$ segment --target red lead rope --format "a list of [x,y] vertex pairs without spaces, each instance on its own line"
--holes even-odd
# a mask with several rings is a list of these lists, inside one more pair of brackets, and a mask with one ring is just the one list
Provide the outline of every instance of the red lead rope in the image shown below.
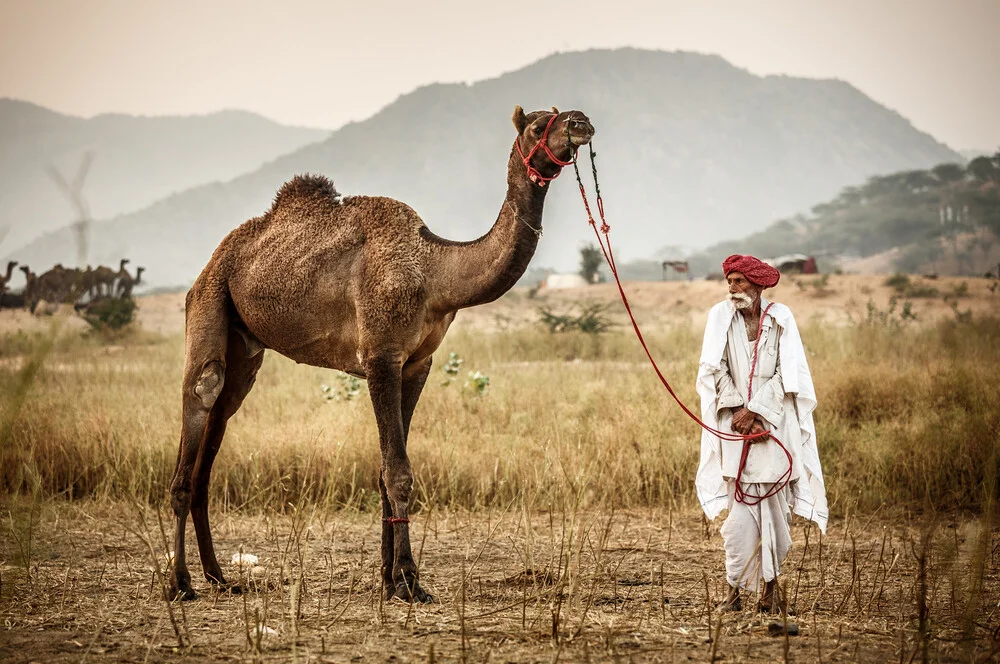
[[[737,501],[750,506],[756,505],[780,492],[790,480],[792,472],[792,456],[777,437],[769,435],[778,445],[785,454],[788,461],[788,469],[772,487],[762,495],[748,494],[743,488],[742,476],[747,462],[752,441],[744,440],[737,474],[734,492]],[[758,357],[758,350],[764,318],[768,313],[773,303],[769,303],[761,315],[758,324],[757,335],[755,341],[748,386],[747,403],[752,399],[752,388]]]
[[[637,323],[617,272],[609,236],[610,226],[606,221],[603,202],[597,178],[595,155],[591,142],[589,150],[596,195],[596,202],[601,224],[599,231],[591,210],[585,188],[581,178],[575,152],[573,164],[579,188],[588,217],[588,221],[594,231],[599,245],[614,278],[620,295],[636,335],[656,374],[667,391],[684,412],[702,428],[723,440],[732,442],[739,441],[744,442],[736,480],[735,499],[739,502],[751,506],[757,505],[768,498],[777,495],[790,481],[792,474],[792,457],[781,441],[770,432],[746,435],[721,431],[706,424],[681,401],[659,368],[651,354]],[[749,454],[750,446],[755,440],[771,437],[777,443],[788,459],[788,469],[770,489],[760,496],[745,492],[742,487],[742,477]],[[748,402],[757,360],[757,351],[764,317],[771,305],[761,315],[754,353],[748,390]]]

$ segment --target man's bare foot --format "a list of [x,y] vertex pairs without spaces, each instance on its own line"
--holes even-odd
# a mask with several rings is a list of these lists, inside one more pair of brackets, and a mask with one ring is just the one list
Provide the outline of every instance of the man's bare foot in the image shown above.
[[758,611],[762,613],[775,614],[780,612],[780,607],[775,595],[775,589],[776,583],[774,580],[765,582],[765,587],[758,605]]
[[742,611],[742,599],[738,588],[731,588],[731,590],[725,601],[716,606],[716,610],[720,612],[738,612]]

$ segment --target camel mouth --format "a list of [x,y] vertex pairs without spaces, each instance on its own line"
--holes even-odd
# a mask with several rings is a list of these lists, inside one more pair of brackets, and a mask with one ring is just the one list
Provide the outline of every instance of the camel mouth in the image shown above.
[[588,120],[577,118],[573,118],[568,121],[567,131],[569,135],[569,140],[571,144],[577,147],[588,144],[594,135],[595,131],[593,127]]

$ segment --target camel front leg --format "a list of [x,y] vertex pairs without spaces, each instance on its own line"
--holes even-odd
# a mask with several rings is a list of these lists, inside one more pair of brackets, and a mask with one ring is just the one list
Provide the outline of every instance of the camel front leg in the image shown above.
[[[433,598],[419,586],[409,538],[408,509],[412,488],[412,469],[407,455],[403,414],[401,361],[395,357],[379,355],[364,363],[369,389],[379,431],[382,462],[380,482],[380,490],[384,484],[385,498],[392,515],[383,519],[383,555],[388,557],[387,536],[391,529],[393,558],[391,581],[391,593],[405,600],[412,599],[419,602],[430,602]],[[390,579],[387,572],[385,578]]]
[[[404,367],[401,385],[401,411],[405,447],[408,441],[409,428],[413,413],[431,368],[432,359],[428,358],[412,367]],[[381,547],[383,580],[386,590],[386,598],[391,599],[395,594],[395,583],[393,579],[393,573],[395,562],[394,525],[390,521],[393,517],[392,506],[387,493],[385,484],[380,472],[379,485],[383,517]]]

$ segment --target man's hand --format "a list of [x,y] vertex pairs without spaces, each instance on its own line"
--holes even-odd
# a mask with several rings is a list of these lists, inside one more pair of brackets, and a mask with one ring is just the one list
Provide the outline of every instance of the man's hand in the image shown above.
[[744,435],[749,434],[752,426],[756,420],[756,414],[744,407],[739,407],[733,411],[732,427],[734,431]]
[[[759,419],[754,418],[748,433],[750,435],[761,433],[765,433],[767,430]],[[749,441],[753,443],[759,443],[766,442],[770,437],[768,434]]]

